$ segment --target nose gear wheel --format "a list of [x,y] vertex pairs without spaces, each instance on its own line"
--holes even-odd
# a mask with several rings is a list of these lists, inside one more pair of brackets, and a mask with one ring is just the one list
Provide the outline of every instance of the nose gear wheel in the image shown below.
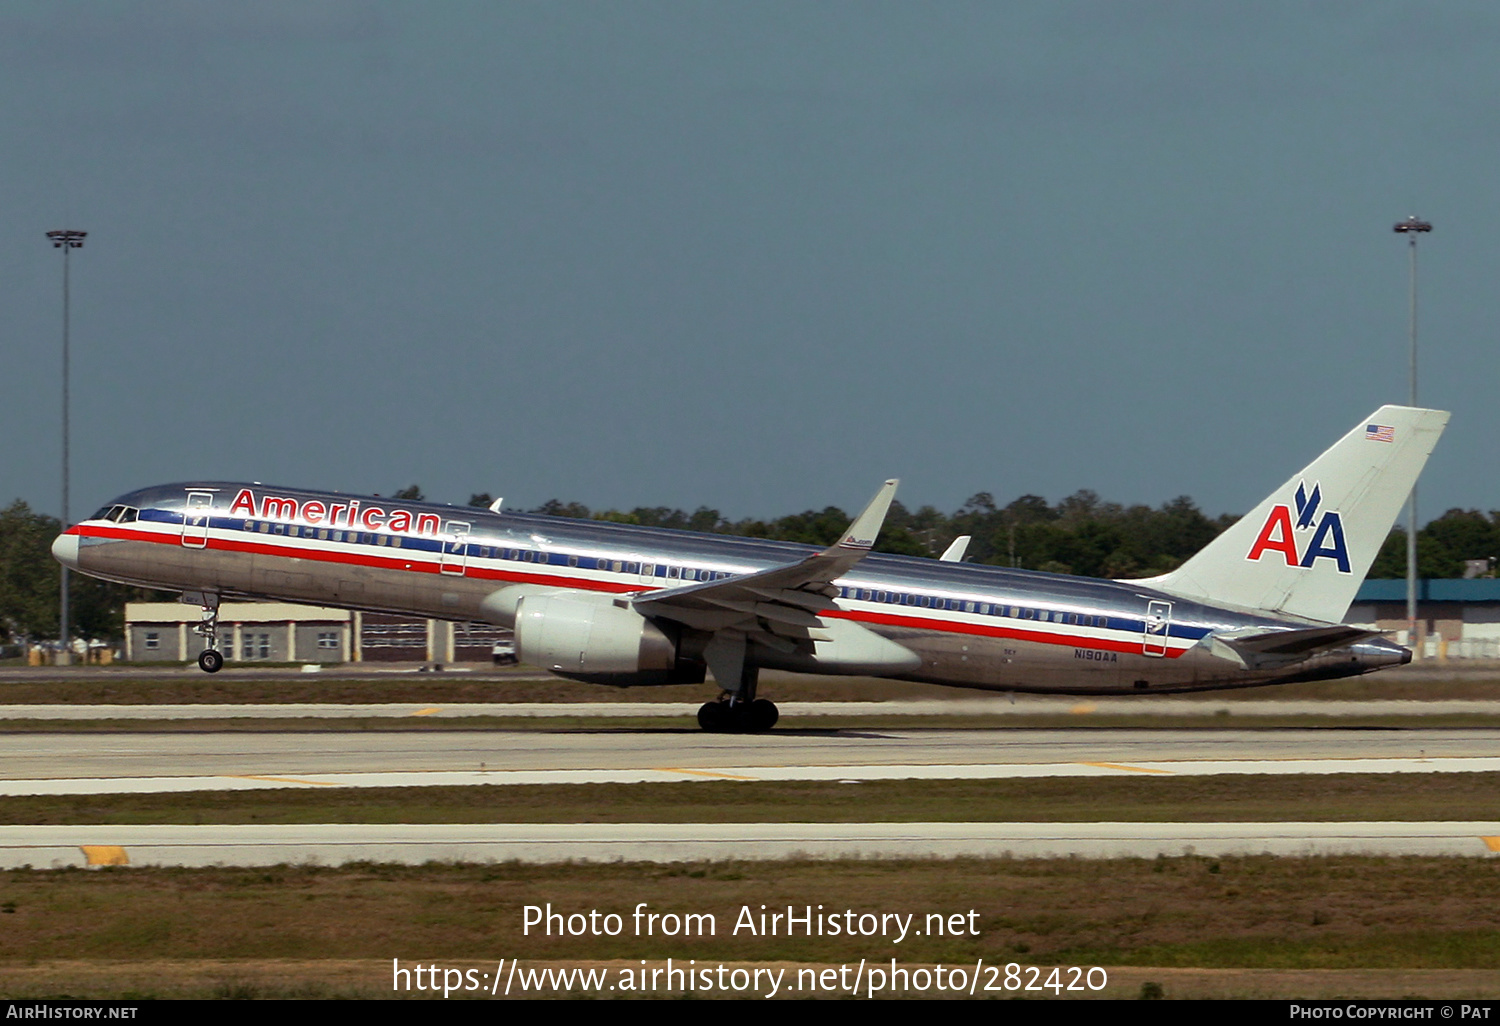
[[203,595],[202,620],[193,627],[193,633],[205,638],[206,646],[196,659],[200,668],[207,673],[216,673],[224,666],[224,656],[217,649],[217,620],[219,608],[219,599],[217,595]]

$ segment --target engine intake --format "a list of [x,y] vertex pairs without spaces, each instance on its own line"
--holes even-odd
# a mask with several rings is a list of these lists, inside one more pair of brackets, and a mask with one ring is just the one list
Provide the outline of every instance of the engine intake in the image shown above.
[[679,664],[677,640],[658,625],[631,609],[619,607],[608,598],[550,594],[525,596],[516,609],[515,632],[519,661],[541,667],[557,675],[588,682],[629,686],[703,682],[702,664]]

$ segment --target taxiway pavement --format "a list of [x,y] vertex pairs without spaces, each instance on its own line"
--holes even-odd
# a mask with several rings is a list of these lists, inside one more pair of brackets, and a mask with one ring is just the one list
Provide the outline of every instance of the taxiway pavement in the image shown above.
[[0,734],[0,794],[120,793],[259,788],[633,782],[696,780],[855,780],[1246,773],[1471,772],[1500,770],[1500,730],[1483,728],[1415,729],[1323,729],[1257,730],[994,729],[789,730],[760,735],[717,735],[692,729],[535,731],[39,733]]

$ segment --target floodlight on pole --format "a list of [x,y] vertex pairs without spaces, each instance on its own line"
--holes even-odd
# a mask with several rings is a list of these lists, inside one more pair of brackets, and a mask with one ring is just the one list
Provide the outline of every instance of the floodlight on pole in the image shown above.
[[[45,233],[55,248],[63,251],[62,381],[61,525],[65,530],[69,525],[69,492],[70,474],[69,467],[70,433],[69,398],[70,366],[69,323],[70,304],[69,289],[69,255],[73,249],[82,248],[87,232],[74,230],[55,230]],[[59,662],[66,663],[71,661],[71,629],[69,603],[69,575],[67,566],[62,564],[60,586]]]
[[[1409,242],[1410,270],[1409,334],[1410,338],[1410,381],[1409,406],[1416,407],[1418,402],[1417,319],[1417,244],[1418,234],[1432,232],[1432,224],[1413,215],[1393,225],[1393,232],[1405,234]],[[1415,483],[1409,495],[1407,538],[1407,614],[1408,627],[1407,643],[1415,649],[1417,632],[1417,491]]]

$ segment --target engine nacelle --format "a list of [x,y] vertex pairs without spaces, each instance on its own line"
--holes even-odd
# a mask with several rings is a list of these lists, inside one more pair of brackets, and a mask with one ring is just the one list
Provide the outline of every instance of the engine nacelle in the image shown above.
[[519,660],[565,677],[589,682],[629,686],[703,682],[704,674],[701,664],[679,664],[677,640],[656,624],[629,608],[622,608],[605,596],[545,594],[525,596],[516,608],[515,635]]

